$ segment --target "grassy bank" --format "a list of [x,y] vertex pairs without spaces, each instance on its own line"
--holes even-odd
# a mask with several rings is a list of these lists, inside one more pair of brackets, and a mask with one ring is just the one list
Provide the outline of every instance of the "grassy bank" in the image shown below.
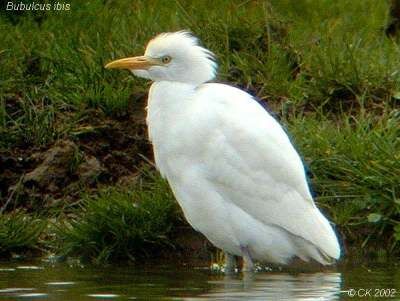
[[[249,91],[269,107],[286,127],[309,169],[318,204],[336,225],[346,250],[399,254],[400,228],[400,139],[400,50],[397,36],[387,37],[384,30],[390,20],[389,1],[255,1],[239,2],[222,1],[71,1],[71,11],[27,12],[18,14],[1,9],[0,34],[3,38],[0,47],[0,199],[2,228],[16,236],[33,238],[24,245],[1,238],[11,236],[0,232],[0,249],[4,253],[39,248],[66,254],[83,254],[98,261],[109,259],[138,257],[146,249],[154,251],[175,244],[176,235],[169,229],[182,226],[182,219],[164,182],[156,177],[140,177],[140,171],[148,166],[152,156],[150,146],[146,139],[144,111],[148,83],[123,72],[108,72],[103,67],[110,59],[143,52],[145,43],[156,33],[190,28],[217,55],[219,66],[218,81],[232,83]],[[145,210],[135,207],[131,203],[145,205]],[[24,233],[25,228],[32,229],[33,234]],[[146,180],[133,184],[139,177]],[[40,226],[28,227],[24,222]]]
[[112,260],[134,260],[148,255],[163,254],[162,250],[172,248],[171,238],[173,231],[173,227],[179,225],[181,216],[179,212],[178,207],[166,182],[153,173],[146,172],[145,181],[138,179],[136,184],[126,187],[112,187],[100,190],[97,194],[85,195],[80,205],[80,212],[73,218],[68,218],[61,224],[55,224],[55,250],[62,254],[80,256],[86,259],[90,259],[100,263]]

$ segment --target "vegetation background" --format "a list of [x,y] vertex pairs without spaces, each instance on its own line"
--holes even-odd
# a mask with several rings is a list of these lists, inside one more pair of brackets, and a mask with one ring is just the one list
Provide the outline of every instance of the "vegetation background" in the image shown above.
[[155,171],[144,122],[144,111],[149,83],[124,72],[109,72],[103,68],[105,63],[115,58],[142,53],[148,40],[159,32],[189,29],[217,56],[219,65],[218,81],[239,86],[258,98],[284,125],[305,162],[317,204],[336,226],[346,256],[360,253],[381,258],[400,255],[400,51],[398,34],[399,1],[351,0],[186,1],[125,1],[103,0],[84,1],[72,0],[69,11],[8,11],[1,6],[0,16],[0,254],[8,256],[22,253],[36,255],[50,252],[63,255],[80,255],[97,262],[112,260],[134,260],[140,257],[167,256],[170,251],[205,257],[209,249],[200,234],[194,233],[186,223],[167,185]]

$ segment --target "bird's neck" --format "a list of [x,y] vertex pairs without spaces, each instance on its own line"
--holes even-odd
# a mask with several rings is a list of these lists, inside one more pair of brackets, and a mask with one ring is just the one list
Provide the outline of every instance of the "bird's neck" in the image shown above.
[[153,83],[151,87],[149,92],[148,103],[148,113],[155,112],[162,112],[163,114],[172,113],[177,110],[183,109],[186,105],[190,105],[191,100],[194,93],[198,85],[169,81],[158,81]]
[[198,86],[178,82],[164,81],[160,81],[158,82],[154,82],[151,87],[149,92],[147,110],[147,116],[146,120],[148,127],[151,141],[152,133],[165,133],[176,121],[184,119],[192,105],[193,96],[197,87]]
[[176,133],[177,126],[188,123],[188,118],[194,118],[190,114],[193,102],[193,96],[197,86],[173,82],[155,82],[151,87],[149,92],[146,122],[147,122],[149,138],[153,145],[155,161],[158,168],[162,174],[166,174],[168,169],[165,156],[174,151],[175,143],[177,134]]

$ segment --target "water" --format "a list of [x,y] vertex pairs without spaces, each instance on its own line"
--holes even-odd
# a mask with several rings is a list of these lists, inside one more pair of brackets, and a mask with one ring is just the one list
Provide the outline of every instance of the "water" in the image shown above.
[[250,274],[236,274],[232,276],[226,276],[214,273],[207,269],[201,268],[189,268],[174,266],[115,266],[100,267],[62,264],[52,264],[41,262],[27,262],[15,261],[0,264],[0,300],[136,300],[366,300],[400,300],[400,265],[395,263],[359,265],[341,265],[335,269],[327,271],[303,271],[297,270],[261,272]]

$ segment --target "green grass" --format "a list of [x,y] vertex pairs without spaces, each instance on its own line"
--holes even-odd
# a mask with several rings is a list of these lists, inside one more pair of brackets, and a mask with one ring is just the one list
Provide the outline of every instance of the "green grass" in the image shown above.
[[48,222],[31,214],[29,215],[20,211],[16,211],[13,213],[0,214],[0,254],[5,255],[9,255],[12,253],[26,252],[28,250],[38,249],[43,243],[40,238],[45,231]]
[[384,35],[383,31],[387,22],[388,14],[388,1],[296,1],[296,5],[291,1],[276,1],[273,6],[288,26],[287,42],[298,58],[301,71],[298,78],[298,87],[302,93],[294,99],[300,102],[309,101],[313,106],[329,105],[329,107],[338,106],[346,99],[353,99],[367,95],[367,102],[375,102],[390,101],[394,93],[399,90],[400,76],[398,70],[400,59],[399,53],[400,49],[398,44]]
[[65,255],[78,256],[96,263],[102,263],[112,260],[128,260],[135,261],[138,257],[141,258],[156,254],[160,254],[162,249],[170,249],[174,246],[169,236],[173,226],[179,222],[180,215],[177,206],[166,182],[158,176],[148,173],[146,183],[139,182],[134,186],[128,188],[116,187],[105,188],[94,195],[87,195],[83,198],[79,208],[75,213],[75,217],[60,224],[56,224],[55,238],[56,252]]
[[[222,1],[83,1],[73,0],[70,12],[27,13],[17,16],[1,11],[0,28],[0,150],[45,147],[59,138],[68,137],[87,110],[94,108],[101,110],[112,119],[127,111],[136,94],[148,90],[148,83],[123,72],[109,72],[102,67],[114,58],[143,53],[146,42],[158,32],[190,29],[218,56],[219,70],[218,81],[228,82],[250,89],[282,116],[299,150],[310,167],[319,205],[330,215],[347,242],[359,248],[379,246],[398,253],[400,237],[399,214],[399,153],[400,55],[399,40],[387,38],[383,32],[389,18],[389,1],[318,0]],[[107,189],[94,196],[86,196],[82,204],[82,212],[61,231],[66,254],[79,254],[102,261],[111,258],[124,258],[140,254],[147,240],[154,246],[167,243],[166,234],[156,227],[158,222],[170,225],[168,218],[157,211],[164,207],[171,211],[170,202],[160,203],[164,188],[159,191],[137,187],[132,190]],[[131,202],[150,206],[154,214],[148,217],[146,211],[133,206]],[[139,232],[136,219],[141,220],[149,232]],[[151,231],[160,234],[159,238],[150,235]],[[131,218],[122,219],[126,210]],[[104,238],[98,229],[109,235]],[[131,238],[135,245],[127,245]]]
[[[3,37],[0,54],[0,145],[7,146],[16,142],[37,145],[47,144],[70,130],[56,121],[68,111],[76,112],[89,107],[99,107],[111,116],[126,110],[132,94],[146,90],[147,84],[123,72],[115,73],[103,69],[104,64],[113,58],[142,53],[146,42],[156,33],[181,29],[191,29],[211,49],[216,53],[220,64],[219,80],[229,80],[241,85],[256,87],[260,97],[267,97],[272,101],[290,101],[299,106],[306,104],[314,108],[324,107],[329,110],[348,105],[350,101],[364,95],[368,103],[397,102],[393,96],[400,92],[400,74],[398,70],[400,60],[399,45],[384,35],[384,28],[388,19],[388,3],[384,1],[301,1],[246,2],[216,1],[139,1],[132,2],[94,1],[84,4],[79,1],[71,1],[71,11],[67,13],[44,13],[39,22],[34,13],[26,14],[18,17],[11,15],[0,20],[0,33]],[[7,105],[16,103],[15,108],[7,110]]]
[[290,131],[295,138],[295,143],[303,156],[313,174],[312,182],[318,196],[316,200],[332,218],[346,238],[348,245],[384,248],[388,251],[393,251],[400,241],[395,229],[399,229],[400,205],[400,181],[399,177],[400,165],[400,126],[400,111],[396,110],[381,116],[374,116],[367,113],[356,117],[350,116],[335,122],[322,117],[308,116],[289,120]]

